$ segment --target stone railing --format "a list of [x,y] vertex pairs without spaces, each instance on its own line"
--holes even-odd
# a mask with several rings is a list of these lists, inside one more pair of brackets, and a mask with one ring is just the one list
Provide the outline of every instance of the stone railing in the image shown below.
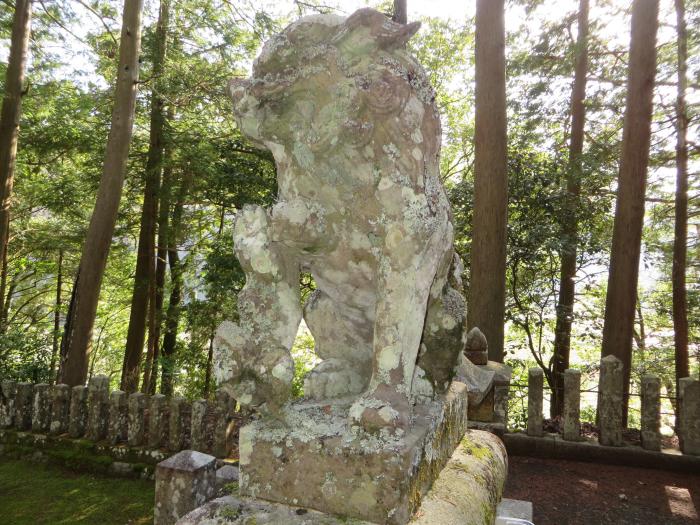
[[223,458],[229,456],[235,424],[234,417],[235,402],[225,391],[216,391],[213,402],[202,399],[191,402],[181,397],[169,397],[159,394],[128,393],[118,390],[109,392],[109,379],[105,376],[94,376],[87,386],[77,386],[19,383],[8,380],[0,381],[0,434],[7,448],[7,441],[27,443],[45,446],[47,442],[93,442],[100,445],[99,453],[121,458],[128,456],[127,452],[132,449],[141,452],[139,457],[148,456],[157,462],[166,453],[174,453],[188,448]]
[[[621,361],[613,356],[607,356],[601,360],[598,394],[598,419],[599,433],[598,444],[605,447],[623,447],[623,367]],[[700,381],[684,377],[680,382],[679,394],[678,427],[681,454],[689,456],[700,456]],[[660,381],[658,377],[646,374],[641,381],[641,448],[646,451],[659,452],[661,448],[660,420],[661,408]],[[585,440],[581,437],[580,407],[581,375],[579,370],[567,369],[564,374],[563,408],[561,424],[561,442],[581,442]],[[530,437],[546,437],[543,428],[543,389],[544,377],[543,370],[539,368],[530,368],[528,375],[528,417],[526,434]],[[553,437],[550,433],[547,437]]]

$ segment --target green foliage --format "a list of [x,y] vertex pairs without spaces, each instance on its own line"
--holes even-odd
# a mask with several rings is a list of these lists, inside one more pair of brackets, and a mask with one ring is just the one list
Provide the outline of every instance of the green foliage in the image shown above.
[[299,333],[292,348],[291,353],[295,367],[295,371],[292,386],[292,393],[293,397],[298,398],[303,397],[303,393],[304,380],[308,374],[319,361],[314,351],[314,340],[310,333],[304,331]]

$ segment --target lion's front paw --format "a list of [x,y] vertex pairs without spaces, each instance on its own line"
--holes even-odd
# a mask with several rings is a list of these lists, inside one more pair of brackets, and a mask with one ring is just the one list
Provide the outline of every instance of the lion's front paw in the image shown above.
[[410,416],[410,406],[405,396],[394,390],[383,392],[376,390],[371,393],[366,393],[353,404],[349,413],[352,423],[361,427],[367,432],[376,433],[383,429],[387,429],[394,433],[398,430],[404,430],[408,427]]

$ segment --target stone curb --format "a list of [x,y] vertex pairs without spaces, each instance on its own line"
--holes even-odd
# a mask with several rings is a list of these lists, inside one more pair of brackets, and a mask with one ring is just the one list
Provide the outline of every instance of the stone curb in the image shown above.
[[509,456],[521,456],[571,460],[612,464],[625,466],[658,469],[695,474],[700,473],[700,456],[691,456],[673,452],[658,452],[646,450],[636,446],[603,446],[596,442],[580,441],[576,442],[563,440],[558,435],[550,434],[543,437],[534,437],[521,433],[507,433],[503,438]]

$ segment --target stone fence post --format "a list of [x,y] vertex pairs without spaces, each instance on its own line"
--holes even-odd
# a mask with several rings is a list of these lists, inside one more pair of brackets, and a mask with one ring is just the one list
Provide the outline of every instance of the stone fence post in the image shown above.
[[214,457],[222,458],[227,457],[229,449],[232,431],[231,419],[231,415],[233,411],[232,400],[228,393],[220,389],[215,393],[215,421],[214,426],[213,453]]
[[177,452],[186,448],[188,423],[190,422],[190,417],[191,409],[190,404],[183,397],[171,397],[170,402],[169,427],[168,436],[168,449],[172,452]]
[[536,437],[541,437],[543,434],[543,388],[544,374],[542,368],[530,368],[528,372],[528,411],[527,434]]
[[88,387],[88,418],[86,438],[93,441],[100,441],[106,438],[107,434],[109,418],[109,380],[107,376],[101,375],[96,375],[90,381]]
[[34,387],[31,383],[22,382],[17,384],[17,391],[15,401],[15,428],[20,431],[25,431],[30,429],[32,424],[33,391]]
[[176,523],[179,518],[210,500],[216,493],[216,458],[196,451],[184,450],[157,465],[155,477],[155,486],[154,525],[170,525]]
[[82,385],[72,386],[69,414],[69,422],[68,431],[71,438],[79,438],[84,436],[87,425],[88,413],[87,406],[88,388]]
[[155,394],[151,396],[149,405],[148,428],[148,448],[158,449],[167,442],[168,418],[168,409],[167,400],[165,396],[161,394]]
[[110,444],[115,445],[119,443],[127,441],[128,437],[127,431],[128,423],[128,396],[126,392],[119,390],[110,392],[109,403],[109,415],[108,438]]
[[679,392],[680,416],[679,435],[681,451],[685,454],[692,455],[700,455],[700,381],[687,377],[679,380]]
[[128,446],[140,446],[144,444],[145,432],[145,408],[148,400],[148,396],[140,392],[136,392],[129,395],[128,406]]
[[32,431],[39,433],[47,432],[50,426],[51,408],[51,388],[49,384],[45,383],[34,384],[34,391],[32,417]]
[[660,391],[661,385],[660,380],[657,376],[649,375],[643,375],[641,383],[641,443],[643,448],[648,450],[657,451],[661,451],[660,424]]
[[562,425],[563,427],[562,436],[564,440],[572,441],[576,441],[580,440],[580,394],[581,374],[580,370],[572,369],[567,369],[564,373],[564,403],[562,419]]
[[0,381],[0,429],[12,427],[14,425],[15,415],[15,401],[17,393],[17,385],[15,381],[7,380]]
[[191,426],[191,449],[203,452],[208,452],[209,448],[207,444],[207,422],[206,418],[208,406],[208,402],[202,398],[194,401],[192,405]]
[[613,355],[608,355],[601,360],[600,366],[598,415],[600,430],[599,441],[601,445],[614,446],[623,446],[622,435],[623,391],[623,363]]
[[52,387],[51,416],[49,430],[51,434],[56,435],[62,434],[68,431],[69,425],[69,420],[70,398],[71,390],[69,386],[64,384],[57,384]]

